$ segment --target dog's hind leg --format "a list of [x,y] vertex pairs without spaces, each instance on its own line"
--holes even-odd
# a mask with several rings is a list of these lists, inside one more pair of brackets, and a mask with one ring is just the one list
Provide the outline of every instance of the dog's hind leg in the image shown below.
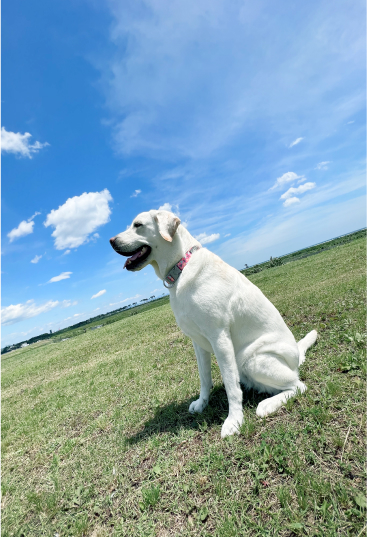
[[212,383],[211,366],[211,353],[205,350],[196,343],[194,341],[193,344],[197,360],[201,385],[200,390],[200,396],[198,400],[192,402],[189,408],[189,412],[194,413],[196,412],[201,413],[205,408],[208,404],[210,391],[213,385]]
[[268,398],[260,402],[258,406],[256,411],[256,415],[260,417],[264,417],[268,415],[276,412],[279,408],[285,404],[288,399],[295,396],[297,392],[304,393],[307,389],[306,385],[300,381],[297,381],[296,385],[290,389],[285,390],[278,394]]
[[291,397],[295,396],[298,390],[302,393],[307,389],[305,384],[299,380],[298,369],[291,369],[288,364],[288,360],[283,357],[276,354],[264,353],[253,357],[249,361],[246,368],[248,376],[261,391],[277,394],[260,402],[255,413],[261,417],[274,413]]

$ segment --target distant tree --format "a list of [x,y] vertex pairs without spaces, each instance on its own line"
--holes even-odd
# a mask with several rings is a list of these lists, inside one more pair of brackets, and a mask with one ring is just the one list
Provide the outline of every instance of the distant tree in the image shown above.
[[283,264],[282,260],[278,258],[274,258],[270,257],[269,266],[271,267],[278,266]]
[[156,297],[154,295],[150,297],[150,299],[154,299]]

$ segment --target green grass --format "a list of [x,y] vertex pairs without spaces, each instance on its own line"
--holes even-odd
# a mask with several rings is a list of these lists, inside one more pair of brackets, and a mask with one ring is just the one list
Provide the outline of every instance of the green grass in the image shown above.
[[2,359],[2,536],[9,536],[138,536],[287,536],[301,535],[354,536],[363,535],[365,519],[365,297],[365,246],[363,238],[308,258],[254,274],[251,278],[278,308],[298,340],[313,328],[319,331],[318,343],[309,350],[300,375],[309,388],[305,394],[289,401],[278,413],[265,419],[256,418],[255,412],[258,402],[266,396],[244,391],[244,424],[240,436],[221,441],[220,429],[229,409],[218,366],[213,358],[213,389],[209,406],[202,415],[189,415],[188,406],[199,394],[199,377],[192,343],[178,328],[168,304],[123,318],[98,330],[83,333],[67,341],[35,345],[5,354]]
[[355,240],[363,238],[366,239],[366,229],[362,229],[349,234],[335,238],[323,243],[304,248],[298,251],[295,251],[277,258],[272,261],[266,261],[252,266],[246,269],[240,271],[247,276],[253,274],[257,273],[274,266],[288,263],[321,253],[328,250],[348,243]]

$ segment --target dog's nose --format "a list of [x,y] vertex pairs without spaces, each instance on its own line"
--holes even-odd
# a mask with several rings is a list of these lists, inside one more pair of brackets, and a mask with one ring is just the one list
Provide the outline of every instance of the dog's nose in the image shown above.
[[114,240],[115,242],[116,237],[112,237],[111,239],[110,237],[110,243],[112,247],[114,244]]

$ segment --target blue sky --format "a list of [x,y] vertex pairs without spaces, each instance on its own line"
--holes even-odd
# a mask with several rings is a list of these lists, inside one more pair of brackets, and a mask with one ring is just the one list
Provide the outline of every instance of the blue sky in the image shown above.
[[74,323],[165,291],[150,266],[135,275],[122,270],[124,259],[114,253],[107,239],[126,228],[137,213],[154,208],[171,207],[195,237],[233,266],[241,268],[365,226],[365,10],[363,1],[314,1],[298,3],[288,1],[158,0],[31,2],[17,0],[3,4],[2,169],[2,346]]

